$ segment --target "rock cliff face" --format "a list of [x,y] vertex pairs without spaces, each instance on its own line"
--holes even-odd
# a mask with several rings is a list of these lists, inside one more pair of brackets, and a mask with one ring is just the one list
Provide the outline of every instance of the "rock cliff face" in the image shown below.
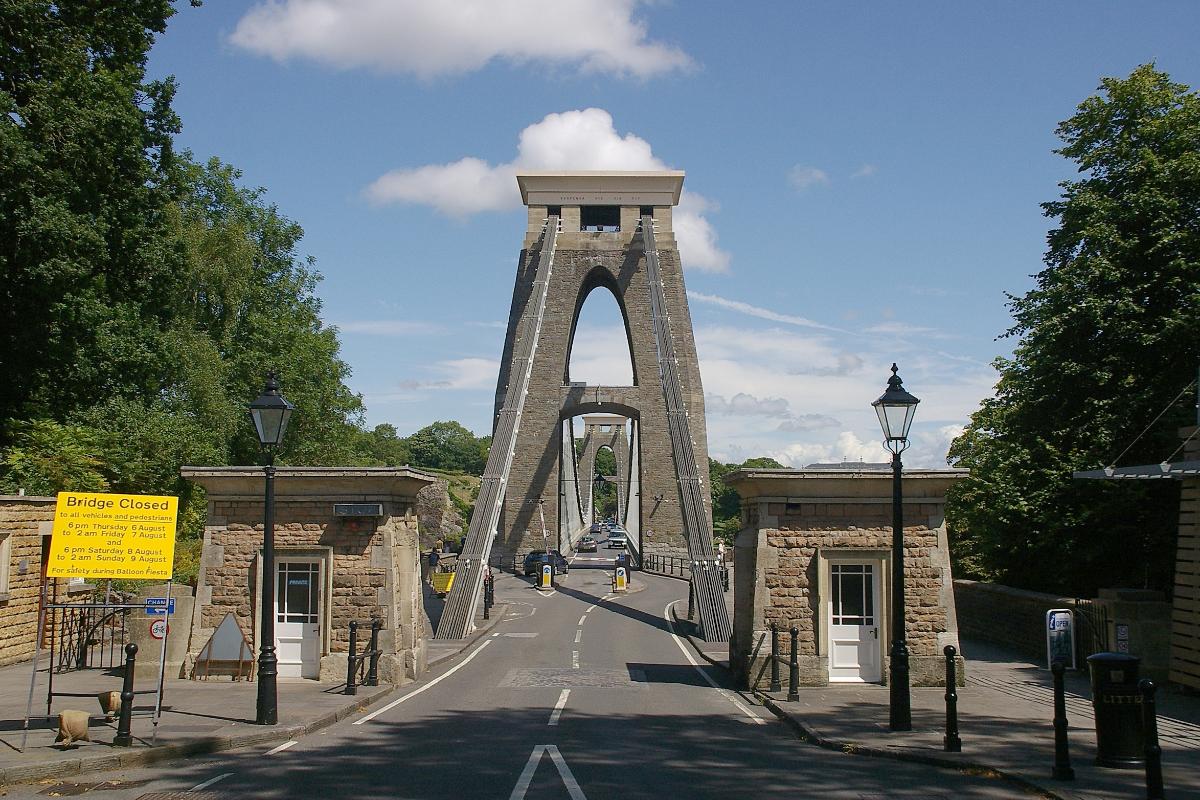
[[464,535],[467,523],[449,498],[448,483],[440,478],[436,483],[423,488],[418,492],[415,510],[419,523],[420,543],[423,550],[428,550],[438,538],[456,540]]

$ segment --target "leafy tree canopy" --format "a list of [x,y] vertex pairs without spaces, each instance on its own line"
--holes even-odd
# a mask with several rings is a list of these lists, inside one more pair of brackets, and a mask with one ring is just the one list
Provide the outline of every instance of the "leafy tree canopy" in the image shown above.
[[[1178,487],[1167,481],[1116,483],[1072,480],[1071,471],[1108,465],[1132,442],[1121,464],[1158,463],[1178,451],[1177,428],[1193,422],[1193,398],[1184,388],[1200,361],[1200,202],[1200,97],[1149,64],[1124,79],[1109,78],[1056,130],[1064,144],[1057,152],[1077,164],[1081,177],[1061,183],[1062,197],[1042,205],[1046,215],[1056,221],[1034,290],[1009,300],[1015,324],[1005,335],[1019,339],[1012,358],[994,362],[1000,374],[995,396],[984,402],[950,452],[951,462],[972,472],[953,492],[947,514],[960,539],[955,546],[967,572],[1021,586],[1051,591],[1089,593],[1101,586],[1124,585],[1170,589]],[[1138,435],[1167,409],[1140,440]]]

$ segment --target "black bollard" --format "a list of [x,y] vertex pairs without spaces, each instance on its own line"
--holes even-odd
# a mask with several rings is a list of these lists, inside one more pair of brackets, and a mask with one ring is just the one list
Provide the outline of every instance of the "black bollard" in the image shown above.
[[366,682],[366,685],[374,687],[378,685],[378,670],[379,660],[381,653],[379,646],[379,633],[382,627],[382,620],[376,618],[372,620],[372,632],[369,646],[371,651],[369,665]]
[[689,586],[688,609],[687,618],[691,621],[694,617],[694,600],[695,596],[694,591],[694,583],[689,578]]
[[358,622],[352,620],[349,624],[349,641],[348,660],[346,686],[343,694],[350,695],[357,695],[356,674],[357,638]]
[[491,608],[489,600],[488,583],[486,575],[483,582],[483,620],[490,620],[490,608]]
[[138,645],[131,643],[125,646],[126,659],[121,694],[121,702],[117,732],[112,743],[117,746],[127,747],[132,745],[131,724],[134,695],[134,678],[136,654],[138,650]]
[[771,643],[771,667],[769,691],[774,692],[778,692],[782,691],[779,668],[779,663],[780,659],[778,627],[776,622],[772,621],[770,625]]
[[944,647],[945,661],[945,672],[946,690],[945,694],[946,708],[946,732],[944,738],[944,748],[946,752],[961,752],[961,740],[959,736],[957,710],[957,702],[956,649],[952,644]]
[[1142,711],[1143,733],[1145,741],[1145,772],[1147,800],[1164,800],[1164,791],[1161,758],[1162,751],[1158,741],[1156,703],[1155,698],[1156,686],[1151,679],[1142,679],[1139,683],[1142,699]]
[[1053,676],[1054,690],[1054,719],[1053,723],[1055,739],[1055,761],[1052,773],[1052,777],[1058,780],[1074,780],[1075,774],[1070,762],[1067,731],[1068,725],[1065,708],[1064,681],[1065,665],[1061,662],[1055,661],[1051,668]]
[[799,698],[798,690],[799,676],[798,651],[798,637],[799,631],[797,627],[793,626],[790,630],[790,640],[791,648],[789,666],[789,688],[787,698],[788,702],[797,702]]

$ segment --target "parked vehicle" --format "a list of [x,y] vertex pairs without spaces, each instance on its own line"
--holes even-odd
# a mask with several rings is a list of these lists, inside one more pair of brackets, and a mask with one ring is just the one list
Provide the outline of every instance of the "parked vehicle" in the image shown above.
[[624,529],[618,526],[614,526],[608,533],[607,544],[607,548],[611,549],[615,547],[623,548],[627,547],[628,542],[627,533]]
[[598,548],[598,543],[596,538],[590,534],[586,534],[581,537],[575,548],[577,552],[596,552]]
[[527,554],[524,560],[524,576],[529,577],[540,574],[544,564],[553,564],[556,574],[566,576],[569,570],[569,565],[565,557],[558,550],[551,550],[548,555],[545,550],[535,550]]

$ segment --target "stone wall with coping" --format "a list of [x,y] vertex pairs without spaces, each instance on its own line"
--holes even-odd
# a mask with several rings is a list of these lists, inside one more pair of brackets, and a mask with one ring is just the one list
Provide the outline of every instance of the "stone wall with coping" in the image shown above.
[[[797,627],[801,685],[829,684],[828,604],[829,565],[839,560],[860,560],[876,564],[880,572],[878,603],[882,677],[887,682],[890,629],[892,510],[892,473],[845,470],[737,470],[724,479],[742,496],[742,528],[736,537],[734,634],[730,644],[731,663],[741,685],[763,686],[769,666],[769,628],[773,622],[780,628],[783,653],[790,654],[788,629]],[[912,686],[944,684],[944,645],[959,645],[944,513],[945,491],[967,473],[961,470],[913,470],[904,473],[905,569],[905,618]]]
[[0,666],[21,662],[33,658],[38,620],[41,567],[44,536],[49,536],[55,510],[55,497],[0,496],[0,554],[8,554],[0,564],[7,574],[7,591],[0,592],[0,615],[5,623],[0,626]]
[[[437,478],[408,468],[279,468],[275,479],[275,556],[307,556],[324,564],[321,681],[344,681],[350,620],[364,622],[377,615],[383,620],[381,679],[397,684],[413,680],[425,669],[425,636],[420,564],[419,526],[414,511],[417,493]],[[190,663],[226,615],[232,612],[257,653],[263,528],[262,470],[244,467],[214,468],[184,468],[183,476],[204,486],[208,494],[208,510],[196,599],[197,606],[189,644]],[[381,519],[334,517],[333,503],[381,503],[384,509]]]

